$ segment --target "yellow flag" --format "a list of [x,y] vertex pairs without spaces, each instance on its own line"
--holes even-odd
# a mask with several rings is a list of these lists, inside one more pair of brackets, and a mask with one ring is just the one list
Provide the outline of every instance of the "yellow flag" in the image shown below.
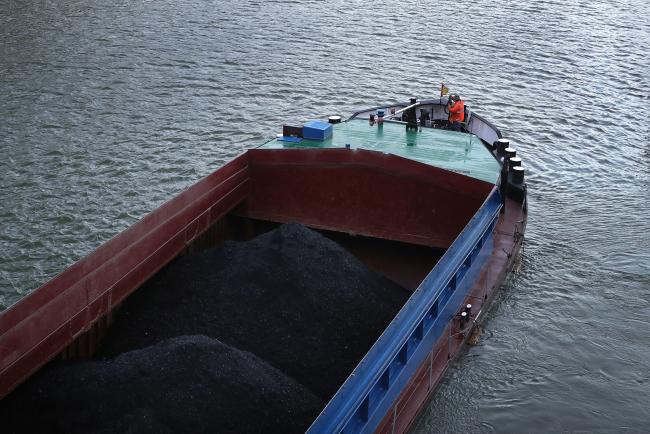
[[441,83],[440,95],[441,97],[448,94],[449,90],[449,88],[443,83]]

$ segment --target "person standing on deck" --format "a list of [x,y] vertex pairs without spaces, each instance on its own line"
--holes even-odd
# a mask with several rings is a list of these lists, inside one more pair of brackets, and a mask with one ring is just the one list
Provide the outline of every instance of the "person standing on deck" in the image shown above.
[[464,112],[465,106],[459,95],[455,94],[449,96],[449,101],[447,106],[449,113],[448,122],[449,120],[449,129],[460,132],[462,131],[462,122],[464,122],[464,118],[465,116]]

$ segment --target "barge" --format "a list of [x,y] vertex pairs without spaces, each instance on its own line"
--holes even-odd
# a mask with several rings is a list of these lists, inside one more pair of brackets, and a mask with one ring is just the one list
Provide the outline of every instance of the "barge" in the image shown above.
[[510,271],[522,245],[527,218],[526,187],[521,159],[493,124],[466,108],[463,132],[445,130],[447,98],[399,103],[359,111],[346,120],[336,116],[294,127],[286,126],[278,137],[258,147],[250,149],[184,191],[0,314],[0,398],[11,399],[11,392],[52,361],[93,358],[130,295],[180,259],[232,240],[250,240],[279,225],[293,221],[329,236],[374,271],[410,292],[406,301],[345,379],[333,385],[335,392],[310,425],[304,427],[309,433],[404,432],[409,429],[451,362],[481,322],[496,291]]

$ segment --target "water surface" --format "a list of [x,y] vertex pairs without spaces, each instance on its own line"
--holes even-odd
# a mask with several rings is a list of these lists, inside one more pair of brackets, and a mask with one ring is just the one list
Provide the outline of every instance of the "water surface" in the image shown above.
[[0,308],[7,307],[189,185],[242,151],[275,136],[281,124],[343,113],[390,101],[435,95],[441,80],[463,95],[470,107],[495,122],[519,150],[529,174],[530,217],[520,272],[507,282],[489,319],[482,343],[469,349],[450,370],[414,432],[646,432],[650,399],[650,128],[650,28],[647,2],[572,1],[439,3],[340,1],[128,1],[66,0],[30,2],[10,0],[0,3]]

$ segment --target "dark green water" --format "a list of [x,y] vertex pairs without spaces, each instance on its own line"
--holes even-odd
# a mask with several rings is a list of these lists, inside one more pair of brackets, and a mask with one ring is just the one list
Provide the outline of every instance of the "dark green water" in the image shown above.
[[0,308],[8,306],[196,180],[219,167],[231,157],[274,136],[282,123],[350,112],[383,102],[435,95],[440,80],[464,96],[471,108],[494,121],[518,148],[529,171],[530,218],[521,270],[506,284],[489,319],[484,339],[453,365],[414,432],[647,432],[650,425],[650,78],[650,8],[645,1],[495,2],[455,2],[269,1],[262,2],[182,1],[7,1],[0,3]]

